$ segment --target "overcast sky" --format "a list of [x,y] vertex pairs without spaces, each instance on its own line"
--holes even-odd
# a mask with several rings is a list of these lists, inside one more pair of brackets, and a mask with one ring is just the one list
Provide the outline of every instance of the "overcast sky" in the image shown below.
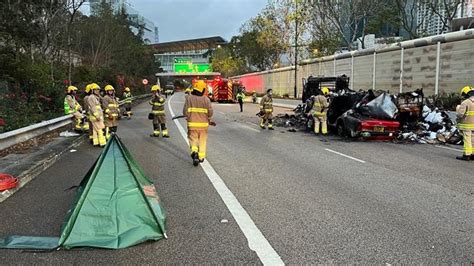
[[267,0],[128,0],[129,3],[146,18],[152,21],[158,26],[160,42],[164,42],[214,36],[221,36],[229,41],[232,36],[238,34],[240,27],[244,22],[258,14],[265,6]]

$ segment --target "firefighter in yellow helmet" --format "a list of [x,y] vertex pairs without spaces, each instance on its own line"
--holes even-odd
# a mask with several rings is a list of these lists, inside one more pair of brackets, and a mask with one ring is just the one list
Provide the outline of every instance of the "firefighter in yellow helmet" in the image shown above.
[[261,129],[265,129],[267,125],[269,130],[273,130],[272,120],[273,116],[273,114],[272,116],[273,110],[272,89],[268,89],[266,95],[264,95],[260,101],[260,105],[259,106],[260,110],[259,114],[261,118],[260,125]]
[[458,125],[458,129],[462,132],[464,145],[464,151],[462,156],[455,157],[456,159],[463,160],[467,161],[474,160],[473,152],[474,132],[474,89],[468,86],[461,89],[461,95],[465,100],[461,104],[456,107],[456,112],[463,117]]
[[[88,112],[88,107],[87,103],[88,99],[92,93],[92,92],[91,88],[92,84],[87,84],[84,90],[85,91],[85,95],[83,99],[84,107],[84,112],[86,115],[87,122],[87,126],[89,137],[89,141],[92,145],[93,139],[93,128],[92,123],[88,118],[87,116]],[[86,127],[86,125],[83,126]]]
[[64,100],[64,111],[66,115],[72,114],[73,116],[73,120],[74,124],[73,127],[74,129],[79,131],[83,131],[83,121],[82,108],[80,104],[78,103],[76,99],[77,87],[73,86],[68,86],[67,90],[67,94]]
[[152,97],[148,104],[152,105],[153,123],[153,134],[150,136],[159,137],[161,133],[163,138],[169,138],[169,133],[166,124],[165,102],[166,102],[165,98],[161,94],[161,89],[159,85],[154,85],[151,87]]
[[103,147],[106,145],[106,139],[104,135],[103,131],[105,127],[104,122],[103,111],[101,107],[100,96],[100,89],[99,84],[93,83],[88,87],[92,93],[87,98],[85,103],[87,111],[88,118],[92,125],[92,137],[93,145]]
[[116,133],[118,124],[119,112],[120,112],[119,108],[119,104],[115,96],[115,88],[111,85],[106,85],[104,89],[106,94],[102,99],[102,107],[104,111],[104,115],[105,117],[104,121],[105,127],[105,136],[108,141],[112,133]]
[[186,98],[183,110],[183,114],[187,120],[188,138],[190,147],[190,151],[194,166],[196,166],[206,158],[206,151],[208,132],[208,128],[210,124],[214,124],[211,120],[213,113],[213,109],[209,98],[204,96],[207,85],[203,80],[200,80],[195,83],[191,94]]
[[327,87],[323,87],[318,95],[312,96],[313,100],[313,106],[311,112],[312,117],[313,115],[314,123],[314,132],[316,135],[320,133],[326,136],[327,132],[327,112],[329,105],[327,98],[326,98],[329,94],[329,90]]
[[130,118],[131,120],[132,110],[131,112],[132,106],[133,96],[131,92],[129,87],[126,87],[124,90],[123,96],[124,100],[125,114],[129,120]]

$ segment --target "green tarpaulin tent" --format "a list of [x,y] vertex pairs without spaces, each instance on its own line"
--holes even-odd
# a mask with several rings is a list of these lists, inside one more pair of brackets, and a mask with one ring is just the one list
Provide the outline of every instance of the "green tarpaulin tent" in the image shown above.
[[149,240],[158,240],[166,236],[165,229],[165,214],[153,184],[145,175],[118,137],[114,135],[109,141],[100,156],[79,185],[73,206],[69,211],[62,228],[60,237],[39,237],[11,236],[4,238],[0,238],[0,248],[44,249],[84,247],[93,247],[113,249],[125,248]]

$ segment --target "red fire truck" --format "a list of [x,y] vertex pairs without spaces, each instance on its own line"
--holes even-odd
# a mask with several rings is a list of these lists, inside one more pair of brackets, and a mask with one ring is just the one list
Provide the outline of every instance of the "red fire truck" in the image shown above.
[[232,85],[232,82],[227,79],[222,79],[224,78],[217,77],[209,83],[209,87],[210,94],[209,96],[212,101],[216,101],[220,103],[226,102],[230,103],[234,103],[235,101],[235,92]]

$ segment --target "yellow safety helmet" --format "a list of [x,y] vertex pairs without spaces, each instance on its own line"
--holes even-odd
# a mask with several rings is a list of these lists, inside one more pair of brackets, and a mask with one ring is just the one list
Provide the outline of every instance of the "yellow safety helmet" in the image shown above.
[[159,85],[153,85],[151,88],[152,93],[153,92],[162,90],[161,89]]
[[100,90],[100,86],[96,83],[91,83],[90,86],[90,90]]
[[106,85],[104,89],[106,91],[115,91],[114,87],[111,85]]
[[199,92],[199,93],[203,93],[206,88],[207,88],[207,84],[203,80],[199,80],[194,83],[193,89]]
[[126,91],[124,92],[130,92],[130,88],[128,87],[127,86],[124,90]]
[[329,93],[329,88],[327,87],[323,87],[321,90],[321,91],[323,94],[324,95],[328,95]]
[[467,95],[470,91],[474,90],[469,86],[464,86],[466,87],[462,88],[461,93],[462,96]]
[[87,84],[84,90],[86,93],[90,93],[91,89],[91,85],[93,84]]
[[73,91],[77,91],[78,90],[77,87],[73,86],[68,86],[67,91],[67,93],[71,93]]

